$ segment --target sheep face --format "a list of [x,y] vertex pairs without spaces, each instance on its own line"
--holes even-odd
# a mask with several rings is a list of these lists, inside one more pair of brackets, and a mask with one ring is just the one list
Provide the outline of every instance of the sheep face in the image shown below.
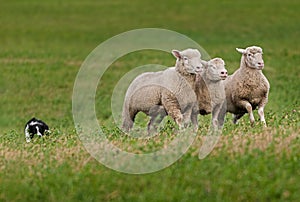
[[203,67],[201,61],[201,56],[200,52],[196,49],[187,49],[183,51],[173,50],[172,53],[177,59],[176,64],[176,66],[180,65],[183,69],[186,72],[190,74],[198,74],[202,72],[203,71]]
[[206,75],[206,78],[212,81],[216,81],[225,80],[227,77],[228,76],[227,71],[225,67],[225,62],[220,58],[214,58],[207,62],[206,61],[202,61],[202,63],[204,67],[204,71]]
[[250,46],[252,47],[248,47],[245,49],[236,48],[236,49],[239,53],[243,54],[242,59],[245,63],[247,67],[249,67],[253,69],[262,70],[264,67],[264,63],[262,55],[263,54],[262,49],[262,48],[255,46]]

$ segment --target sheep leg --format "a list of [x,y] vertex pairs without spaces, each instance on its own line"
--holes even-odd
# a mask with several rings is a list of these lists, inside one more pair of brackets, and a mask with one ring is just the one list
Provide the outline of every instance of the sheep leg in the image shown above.
[[245,100],[241,100],[239,103],[239,105],[243,106],[247,111],[249,114],[249,115],[251,126],[253,126],[255,121],[252,108],[251,104],[247,101]]
[[198,129],[198,119],[197,118],[198,114],[198,110],[197,106],[193,108],[191,116],[191,120],[192,124],[194,127],[194,131],[197,131]]
[[185,106],[182,112],[183,116],[183,119],[184,127],[188,127],[192,125],[193,126],[193,130],[196,131],[198,130],[198,122],[197,118],[198,112],[198,103],[196,102],[194,103],[190,103]]
[[222,128],[223,127],[226,113],[227,108],[226,110],[227,105],[226,102],[223,102],[220,106],[220,108],[218,116],[219,128]]
[[123,114],[123,118],[122,129],[126,132],[128,132],[133,126],[135,117],[137,113],[138,112],[135,112],[129,109],[128,111]]
[[258,107],[258,113],[260,120],[263,124],[264,127],[268,126],[266,124],[266,123],[264,115],[264,108],[266,104],[268,101],[268,94],[264,97],[263,98]]
[[262,123],[263,123],[264,127],[268,126],[266,124],[266,123],[264,115],[264,106],[259,106],[258,109],[258,114]]
[[236,124],[237,124],[239,119],[245,114],[243,113],[241,114],[234,114],[233,117],[233,123]]
[[218,125],[218,118],[217,120],[218,112],[218,106],[216,105],[212,107],[212,125],[214,129],[216,129]]
[[126,132],[128,132],[133,126],[133,121],[129,119],[130,120],[124,120],[122,125],[122,129]]
[[212,124],[214,129],[221,128],[223,125],[226,112],[226,107],[224,111],[223,107],[224,109],[224,103],[220,103],[213,106],[212,113]]
[[183,112],[182,110],[183,119],[184,127],[188,127],[190,124],[193,112],[194,105],[191,103],[187,104],[186,103],[186,107],[185,105]]
[[153,107],[152,107],[149,112],[150,120],[148,124],[148,133],[151,133],[157,131],[157,127],[161,122],[167,114],[165,108],[162,106],[157,105]]
[[180,106],[176,98],[173,94],[169,93],[164,93],[162,96],[162,104],[166,110],[167,114],[171,116],[179,127],[180,129],[183,128],[183,123],[182,125],[183,120],[183,116],[180,109]]

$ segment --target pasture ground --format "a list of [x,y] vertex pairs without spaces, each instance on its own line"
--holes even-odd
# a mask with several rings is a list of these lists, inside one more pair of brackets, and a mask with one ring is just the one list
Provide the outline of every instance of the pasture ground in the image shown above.
[[[294,0],[238,1],[162,1],[158,3],[134,0],[129,2],[119,0],[113,1],[34,1],[1,1],[0,12],[0,69],[0,201],[7,201],[300,201],[300,141],[299,137],[300,117],[300,75],[299,70],[300,56],[299,1]],[[99,44],[109,38],[125,31],[146,27],[163,28],[173,30],[188,36],[197,42],[213,57],[223,57],[230,75],[239,67],[240,56],[234,48],[255,45],[263,46],[265,66],[264,72],[271,84],[269,102],[265,110],[268,127],[264,130],[259,122],[251,129],[248,117],[244,116],[238,125],[233,125],[228,114],[221,138],[212,153],[205,159],[199,160],[197,156],[198,149],[209,126],[210,116],[200,117],[201,126],[196,140],[187,153],[178,161],[166,169],[151,174],[137,175],[123,174],[109,169],[99,163],[88,154],[77,136],[72,117],[72,99],[73,85],[78,71],[86,56]],[[134,152],[147,151],[163,147],[172,137],[168,130],[148,143],[126,140],[112,123],[110,104],[111,94],[116,83],[126,72],[139,65],[154,63],[170,66],[174,64],[174,58],[169,54],[156,51],[141,51],[127,55],[114,63],[103,76],[103,81],[99,84],[96,97],[96,110],[99,121],[112,141],[125,147]],[[53,130],[51,135],[44,138],[35,138],[28,145],[25,141],[23,132],[24,124],[34,116],[44,120]],[[145,124],[144,117],[140,116],[140,124]]]

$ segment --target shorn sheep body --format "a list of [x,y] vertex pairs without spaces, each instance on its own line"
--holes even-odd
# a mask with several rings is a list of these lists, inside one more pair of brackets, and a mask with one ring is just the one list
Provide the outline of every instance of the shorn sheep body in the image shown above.
[[227,103],[227,112],[234,114],[233,121],[236,124],[239,119],[246,113],[249,113],[250,122],[253,127],[255,121],[253,112],[258,106],[258,114],[263,125],[266,126],[266,123],[264,115],[264,108],[268,101],[268,97],[270,85],[267,79],[262,72],[264,65],[262,48],[256,46],[252,46],[245,49],[236,48],[237,51],[242,54],[240,65],[239,69],[237,70],[225,80],[225,87]]
[[[157,121],[160,122],[163,117],[169,114],[180,127],[183,127],[189,123],[192,119],[192,124],[197,126],[197,105],[196,96],[194,92],[194,86],[196,75],[202,68],[200,52],[196,49],[187,49],[183,51],[172,50],[172,54],[177,58],[175,67],[169,68],[163,71],[143,73],[134,79],[128,88],[125,97],[123,106],[122,119],[123,120],[122,127],[125,131],[129,131],[133,126],[135,117],[138,112],[143,112],[151,117],[148,126],[148,130],[152,129]],[[160,110],[162,105],[166,111]]]
[[[227,71],[225,68],[225,62],[220,58],[215,58],[208,61],[208,62],[204,61],[202,62],[204,70],[201,74],[201,76],[205,83],[201,82],[196,82],[196,92],[198,101],[200,106],[203,105],[202,100],[204,98],[210,101],[211,110],[212,116],[212,125],[215,130],[222,127],[224,123],[224,120],[226,112],[226,102],[225,87],[223,82],[227,77]],[[206,85],[207,89],[206,93],[201,90],[203,85]],[[204,105],[206,105],[207,100],[203,100],[205,101]]]

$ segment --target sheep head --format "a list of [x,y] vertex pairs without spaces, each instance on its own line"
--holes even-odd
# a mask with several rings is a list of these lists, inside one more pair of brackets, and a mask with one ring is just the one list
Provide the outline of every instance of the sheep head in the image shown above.
[[220,58],[215,58],[208,61],[209,62],[203,61],[202,62],[204,68],[204,72],[203,73],[208,80],[215,81],[225,80],[227,77],[228,76],[227,71],[225,67],[225,62]]
[[241,63],[245,63],[246,66],[253,69],[262,70],[264,67],[264,63],[262,55],[263,53],[261,48],[257,46],[253,46],[249,47],[245,48],[247,49],[236,48],[237,51],[243,55],[241,59]]
[[203,69],[201,61],[201,56],[200,52],[196,49],[185,49],[187,50],[180,51],[176,50],[172,50],[172,54],[177,58],[176,64],[176,68],[180,73],[187,74],[199,74]]

